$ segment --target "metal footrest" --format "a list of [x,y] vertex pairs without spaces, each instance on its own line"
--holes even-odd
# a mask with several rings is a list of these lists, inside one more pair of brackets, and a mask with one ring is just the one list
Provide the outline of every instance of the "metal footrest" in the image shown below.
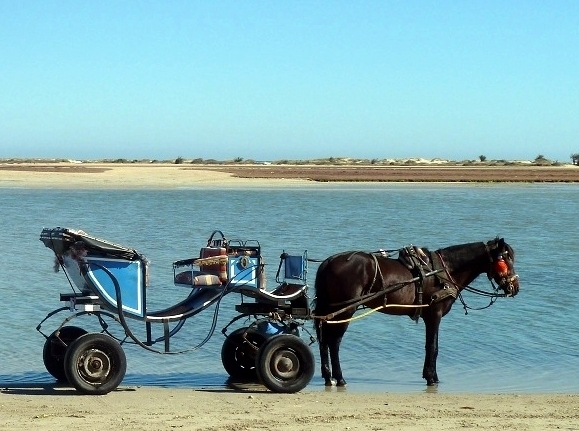
[[293,317],[307,318],[310,314],[310,310],[308,308],[300,307],[295,307],[290,304],[287,305],[269,304],[262,302],[257,302],[255,303],[243,303],[235,306],[236,311],[243,314],[256,315],[268,315],[271,313],[277,313],[283,316],[286,315],[290,315]]

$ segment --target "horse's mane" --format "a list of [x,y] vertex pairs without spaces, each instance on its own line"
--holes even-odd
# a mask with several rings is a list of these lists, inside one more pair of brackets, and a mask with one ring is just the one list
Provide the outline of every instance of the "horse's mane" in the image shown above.
[[457,245],[454,245],[444,248],[436,250],[442,257],[443,255],[445,261],[452,261],[456,265],[461,265],[472,260],[474,254],[486,255],[486,246],[484,242],[474,242]]

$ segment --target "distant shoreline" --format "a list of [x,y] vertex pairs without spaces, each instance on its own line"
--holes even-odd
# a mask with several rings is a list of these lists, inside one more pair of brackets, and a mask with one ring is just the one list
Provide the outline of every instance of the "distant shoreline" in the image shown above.
[[452,183],[579,183],[579,165],[544,166],[527,164],[496,166],[476,166],[428,164],[412,165],[364,165],[278,165],[228,164],[208,165],[156,163],[103,163],[35,162],[9,163],[2,162],[0,166],[0,187],[61,188],[166,188],[189,187],[252,186],[264,187],[302,185],[316,183],[369,182],[373,183],[388,182],[435,183],[439,182]]

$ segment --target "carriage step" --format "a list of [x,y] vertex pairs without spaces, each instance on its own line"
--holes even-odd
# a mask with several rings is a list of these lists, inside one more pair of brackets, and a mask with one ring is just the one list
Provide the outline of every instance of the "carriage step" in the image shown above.
[[84,293],[68,293],[62,294],[61,292],[60,297],[60,301],[65,302],[71,311],[97,312],[101,310],[101,306],[102,302],[98,296]]
[[96,303],[100,302],[99,297],[95,295],[88,294],[82,293],[60,293],[60,302],[68,302],[72,301],[77,304],[85,304]]

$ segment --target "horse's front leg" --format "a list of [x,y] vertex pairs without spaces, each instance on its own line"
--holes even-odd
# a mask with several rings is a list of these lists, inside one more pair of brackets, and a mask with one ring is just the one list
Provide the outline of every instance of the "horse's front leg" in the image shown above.
[[427,385],[431,386],[439,382],[436,369],[436,364],[438,353],[438,335],[441,318],[439,316],[424,320],[426,333],[425,352],[425,358],[423,370],[423,378],[427,381]]

